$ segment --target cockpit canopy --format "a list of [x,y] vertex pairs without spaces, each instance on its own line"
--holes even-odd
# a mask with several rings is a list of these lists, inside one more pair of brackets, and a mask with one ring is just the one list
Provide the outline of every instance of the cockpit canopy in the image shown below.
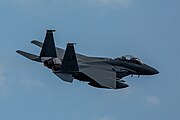
[[139,58],[131,56],[132,55],[126,55],[124,56],[115,58],[115,60],[123,61],[127,61],[132,63],[142,65],[143,63]]

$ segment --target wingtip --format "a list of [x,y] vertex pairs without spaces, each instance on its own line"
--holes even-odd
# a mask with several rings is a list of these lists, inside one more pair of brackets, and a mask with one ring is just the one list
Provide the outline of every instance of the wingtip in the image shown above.
[[39,47],[42,47],[43,43],[37,40],[32,40],[31,43]]
[[32,40],[31,43],[34,43],[35,41],[36,40]]
[[20,53],[20,50],[16,50],[16,53]]
[[18,50],[15,52],[22,55],[24,52],[25,51]]
[[36,40],[32,40],[31,43],[33,43],[33,44],[40,41]]

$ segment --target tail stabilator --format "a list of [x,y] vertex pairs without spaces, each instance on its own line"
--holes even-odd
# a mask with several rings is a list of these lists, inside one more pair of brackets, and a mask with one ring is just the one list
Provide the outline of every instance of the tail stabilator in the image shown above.
[[26,52],[19,50],[16,51],[16,52],[25,57],[31,60],[38,62],[42,62],[40,58],[39,57],[39,56]]
[[42,48],[43,44],[43,43],[37,40],[33,40],[32,42],[31,40],[31,43],[37,46]]

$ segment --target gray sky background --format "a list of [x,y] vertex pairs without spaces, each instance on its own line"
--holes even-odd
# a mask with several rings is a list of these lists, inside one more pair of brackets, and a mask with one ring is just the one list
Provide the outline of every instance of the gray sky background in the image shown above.
[[[1,120],[58,120],[154,120],[180,120],[180,78],[179,74],[180,58],[179,52],[180,38],[180,0],[85,0],[0,0],[0,33],[1,37],[0,50],[0,117]],[[120,90],[109,90],[93,88],[82,82],[75,80],[73,84],[65,83],[52,74],[50,70],[46,69],[40,64],[32,62],[14,52],[19,49],[39,54],[40,49],[30,44],[31,40],[36,39],[43,41],[46,29],[56,29],[55,36],[55,41],[57,46],[65,48],[67,42],[76,42],[76,51],[91,56],[96,56],[115,57],[130,54],[141,58],[144,62],[153,66],[159,70],[161,74],[154,76],[128,77],[124,78],[130,86],[129,88]]]

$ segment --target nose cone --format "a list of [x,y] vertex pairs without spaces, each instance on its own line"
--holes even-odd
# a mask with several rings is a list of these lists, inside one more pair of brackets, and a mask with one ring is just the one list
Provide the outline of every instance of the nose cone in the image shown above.
[[152,76],[153,75],[158,74],[160,72],[154,68],[151,68],[150,72]]
[[143,71],[144,75],[154,75],[159,73],[159,71],[152,67],[147,65],[144,65],[143,68],[144,68]]

